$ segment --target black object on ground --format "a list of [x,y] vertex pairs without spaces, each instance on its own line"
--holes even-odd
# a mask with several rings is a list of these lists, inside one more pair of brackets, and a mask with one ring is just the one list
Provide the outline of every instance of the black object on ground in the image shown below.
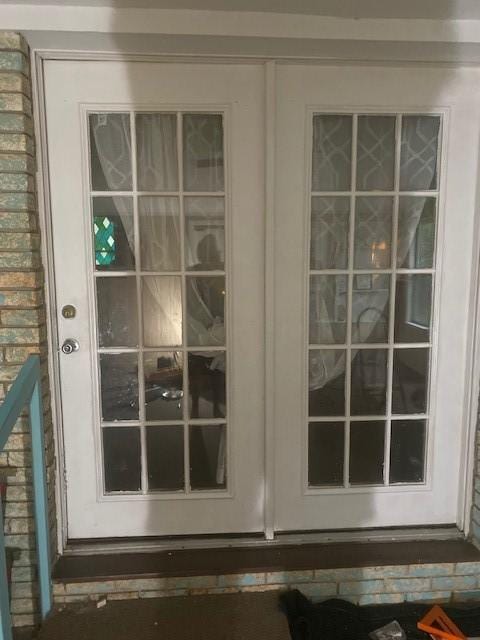
[[[431,640],[429,635],[417,629],[417,623],[433,605],[406,603],[387,605],[377,605],[361,607],[340,599],[330,599],[315,605],[298,590],[290,590],[280,594],[280,607],[287,616],[292,640],[368,640],[369,633],[387,624],[393,620],[397,620],[405,632],[408,640]],[[480,636],[480,606],[442,606],[443,609],[467,637]]]

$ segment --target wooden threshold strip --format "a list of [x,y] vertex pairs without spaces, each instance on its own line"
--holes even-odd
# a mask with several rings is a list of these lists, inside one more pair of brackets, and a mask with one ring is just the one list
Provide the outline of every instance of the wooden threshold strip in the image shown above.
[[53,579],[60,582],[159,577],[207,575],[322,569],[354,568],[397,565],[468,562],[480,562],[480,551],[472,544],[464,540],[423,540],[419,541],[371,542],[351,542],[248,547],[237,547],[160,551],[61,556],[56,562],[53,573]]

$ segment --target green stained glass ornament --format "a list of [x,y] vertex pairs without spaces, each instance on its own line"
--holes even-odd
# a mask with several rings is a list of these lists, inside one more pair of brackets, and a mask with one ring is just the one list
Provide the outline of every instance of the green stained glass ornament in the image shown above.
[[95,260],[96,266],[108,266],[115,262],[116,256],[115,231],[115,224],[106,216],[94,216],[93,226],[94,230],[95,254]]

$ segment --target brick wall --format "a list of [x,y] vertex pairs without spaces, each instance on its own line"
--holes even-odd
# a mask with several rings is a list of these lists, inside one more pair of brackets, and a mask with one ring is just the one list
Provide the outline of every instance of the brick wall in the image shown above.
[[72,603],[97,601],[101,599],[113,600],[191,595],[237,593],[297,588],[314,601],[337,597],[362,605],[408,602],[463,602],[471,600],[480,601],[480,562],[402,565],[358,568],[326,569],[217,575],[111,580],[92,582],[59,582],[54,585],[54,600],[60,606]]
[[[39,353],[42,357],[43,384],[48,475],[52,526],[52,542],[55,542],[54,489],[54,456],[53,433],[49,402],[46,357],[46,329],[40,242],[35,193],[35,164],[28,47],[22,37],[14,33],[0,32],[0,398],[3,398],[30,353]],[[16,425],[4,452],[0,453],[0,477],[6,477],[8,483],[6,499],[5,528],[7,546],[15,549],[12,582],[12,617],[14,626],[29,625],[35,621],[37,609],[35,565],[35,543],[31,496],[30,440],[27,420],[23,416]]]

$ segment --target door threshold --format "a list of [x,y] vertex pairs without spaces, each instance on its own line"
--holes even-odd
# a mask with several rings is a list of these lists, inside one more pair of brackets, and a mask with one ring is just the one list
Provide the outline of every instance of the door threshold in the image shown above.
[[[452,566],[461,563],[480,563],[480,551],[470,542],[463,540],[392,540],[381,541],[343,542],[293,544],[280,541],[274,544],[245,547],[233,546],[220,548],[176,549],[141,552],[121,552],[97,553],[61,556],[54,565],[53,580],[61,583],[113,581],[106,589],[115,589],[115,580],[148,580],[178,577],[207,576],[207,582],[216,584],[218,580],[211,576],[245,575],[258,574],[263,585],[269,584],[265,574],[272,574],[269,579],[274,580],[276,574],[287,574],[287,582],[298,581],[298,572],[308,572],[308,582],[321,570],[360,569],[360,575],[366,575],[363,569],[367,568],[417,565],[448,564],[445,570],[451,573]],[[409,570],[401,569],[395,572],[396,576],[410,574]]]
[[267,547],[314,544],[386,542],[431,541],[465,540],[465,534],[453,525],[446,526],[395,528],[388,528],[367,530],[282,532],[276,534],[273,540],[266,539],[263,534],[232,534],[220,536],[167,537],[143,538],[76,539],[68,541],[62,554],[71,556],[98,555],[109,553],[143,553],[176,550],[213,549],[255,547]]

